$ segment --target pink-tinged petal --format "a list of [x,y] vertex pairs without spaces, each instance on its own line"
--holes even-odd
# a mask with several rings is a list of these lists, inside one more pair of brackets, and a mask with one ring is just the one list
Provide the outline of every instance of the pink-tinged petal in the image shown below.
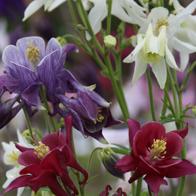
[[23,152],[31,150],[34,150],[31,148],[24,147],[18,144],[15,144],[16,148],[20,151]]
[[40,160],[35,153],[35,151],[33,150],[27,150],[29,151],[25,151],[21,153],[18,159],[19,164],[26,166],[34,164],[39,164],[40,162]]
[[174,132],[170,132],[166,134],[166,152],[165,157],[168,158],[179,154],[182,149],[183,145],[183,141],[181,137],[179,135]]
[[164,178],[157,175],[147,175],[144,179],[150,188],[151,191],[155,193],[155,195],[159,195],[158,194],[160,187],[161,184],[167,185],[167,181],[163,179]]
[[173,165],[170,167],[162,168],[163,171],[165,176],[169,178],[177,178],[179,177],[188,175],[192,175],[196,173],[196,166],[194,165],[190,162],[186,160],[183,160],[181,161],[177,164]]
[[66,131],[66,143],[71,149],[72,147],[72,143],[71,145],[72,138],[71,140],[72,134],[72,116],[68,116],[64,118],[64,123]]
[[9,184],[9,186],[3,191],[6,193],[15,189],[22,187],[28,186],[29,182],[32,178],[30,175],[23,175],[25,176],[21,176],[17,178]]
[[184,129],[172,131],[173,132],[179,135],[180,137],[185,138],[188,133],[188,124]]
[[144,126],[140,128],[140,132],[139,130],[135,135],[134,139],[133,140],[133,152],[137,155],[139,155],[146,156],[146,155],[148,148],[150,148],[152,144],[154,139],[161,139],[165,137],[165,129],[163,125],[157,122],[151,122],[144,125]]
[[126,172],[135,170],[137,165],[137,161],[130,155],[127,155],[125,156],[119,160],[117,161],[116,166],[116,167],[122,171],[122,172]]
[[129,140],[131,147],[133,144],[133,139],[136,133],[140,128],[140,123],[138,121],[131,119],[130,119],[126,122],[128,123],[129,133]]
[[164,159],[156,163],[156,167],[160,169],[166,169],[166,168],[174,166],[178,164],[183,160],[180,159]]

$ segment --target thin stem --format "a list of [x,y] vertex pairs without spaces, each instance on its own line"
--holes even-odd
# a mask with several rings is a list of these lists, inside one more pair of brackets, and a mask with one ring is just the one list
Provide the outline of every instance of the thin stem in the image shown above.
[[33,131],[31,123],[28,112],[25,106],[23,106],[23,109],[25,117],[27,124],[27,126],[29,130],[31,136],[33,140],[35,139],[33,135]]
[[150,101],[150,105],[152,118],[155,122],[156,120],[156,118],[154,104],[153,94],[152,87],[152,81],[150,71],[148,68],[147,73],[148,87]]
[[152,196],[152,193],[148,185],[148,188],[149,196]]
[[47,99],[46,100],[46,95],[44,87],[41,87],[40,92],[40,96],[43,102],[44,106],[45,107],[47,111],[47,115],[50,120],[52,127],[53,131],[57,130],[56,129],[55,121],[54,121],[53,117],[50,116],[49,113],[50,115],[50,110]]
[[107,32],[106,30],[107,34],[108,35],[109,35],[111,31],[111,16],[112,4],[112,0],[107,0],[108,10],[107,23]]
[[141,194],[142,182],[142,178],[140,178],[137,182],[136,192],[135,196],[140,196]]

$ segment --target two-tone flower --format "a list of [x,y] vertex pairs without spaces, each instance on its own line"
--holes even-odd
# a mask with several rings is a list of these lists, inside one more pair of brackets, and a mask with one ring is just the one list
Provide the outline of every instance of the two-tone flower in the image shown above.
[[[4,190],[6,192],[22,187],[30,187],[33,191],[37,192],[41,187],[49,187],[54,194],[58,196],[64,196],[72,194],[77,195],[78,191],[71,178],[69,175],[69,168],[76,170],[82,174],[85,178],[79,183],[85,184],[88,178],[88,174],[78,163],[75,159],[72,150],[71,137],[72,123],[72,119],[73,118],[69,117],[65,119],[66,133],[62,132],[58,132],[46,135],[42,140],[37,143],[37,145],[32,148],[28,148],[20,145],[16,145],[21,154],[19,156],[18,163],[24,167],[20,172],[20,176],[10,183],[8,187]],[[67,191],[64,190],[69,190],[69,194]]]
[[151,122],[144,124],[146,125],[141,126],[140,123],[134,120],[128,120],[129,132],[129,137],[131,150],[131,154],[125,156],[117,162],[116,167],[125,172],[132,171],[133,173],[129,181],[131,183],[140,178],[144,176],[144,179],[148,185],[151,191],[155,193],[156,196],[158,195],[159,189],[161,184],[167,185],[167,180],[166,182],[165,177],[170,178],[176,178],[187,175],[191,175],[196,173],[196,166],[184,159],[179,158],[179,156],[183,146],[183,138],[188,134],[188,127],[182,130],[178,130],[167,132],[166,131],[163,125],[157,122]]

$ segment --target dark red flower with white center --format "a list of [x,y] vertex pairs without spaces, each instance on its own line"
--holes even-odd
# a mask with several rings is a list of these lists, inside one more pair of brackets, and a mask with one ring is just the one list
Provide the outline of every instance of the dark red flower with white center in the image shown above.
[[33,148],[27,148],[17,145],[16,146],[21,152],[18,162],[25,167],[20,172],[21,176],[15,179],[4,191],[7,192],[20,187],[24,187],[29,186],[32,190],[36,192],[42,187],[49,187],[53,193],[57,196],[77,195],[78,193],[77,189],[69,175],[68,171],[68,167],[75,169],[83,174],[84,179],[80,184],[85,184],[88,178],[88,174],[77,162],[74,157],[73,153],[71,149],[71,140],[72,120],[70,116],[65,119],[66,133],[58,132],[46,135],[38,145]]
[[155,193],[155,196],[157,196],[159,191],[160,185],[163,184],[167,185],[167,181],[163,177],[173,178],[177,178],[182,176],[189,175],[196,173],[196,166],[186,160],[183,160],[178,157],[182,149],[183,145],[183,138],[187,135],[188,131],[188,126],[185,129],[168,132],[167,133],[163,125],[157,122],[150,122],[142,126],[141,127],[140,123],[134,120],[128,120],[129,132],[129,136],[130,146],[132,150],[131,154],[125,156],[117,162],[116,167],[123,172],[133,171],[133,175],[131,177],[129,181],[131,183],[136,180],[143,176],[151,191]]

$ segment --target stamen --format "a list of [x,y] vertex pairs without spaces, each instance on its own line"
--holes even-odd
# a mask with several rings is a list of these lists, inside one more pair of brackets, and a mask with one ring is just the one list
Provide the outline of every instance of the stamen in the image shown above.
[[26,50],[26,54],[29,61],[34,65],[35,65],[39,62],[40,58],[40,52],[39,48],[32,44],[30,44],[28,48]]
[[38,144],[35,148],[34,147],[35,153],[39,159],[41,159],[45,157],[45,156],[49,151],[49,147],[44,144],[41,142],[39,142],[39,146]]
[[168,26],[169,24],[168,25],[168,20],[165,18],[161,18],[163,19],[159,19],[156,24],[155,31],[157,34],[158,34],[162,26]]
[[150,149],[151,158],[153,159],[157,159],[164,158],[164,156],[166,153],[166,144],[167,144],[165,140],[161,139],[154,139]]

